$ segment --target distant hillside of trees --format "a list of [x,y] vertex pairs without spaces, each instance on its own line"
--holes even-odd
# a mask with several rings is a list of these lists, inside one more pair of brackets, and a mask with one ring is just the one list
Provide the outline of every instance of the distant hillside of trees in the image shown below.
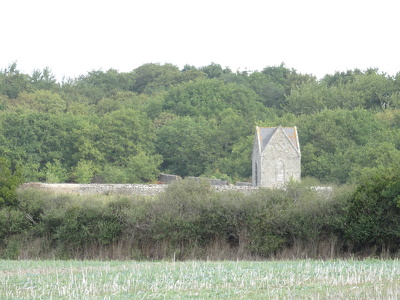
[[357,69],[327,75],[320,80],[309,74],[302,74],[284,65],[265,67],[262,71],[246,72],[234,72],[215,63],[202,67],[186,66],[181,69],[171,64],[145,64],[127,73],[114,70],[94,70],[78,77],[57,82],[50,69],[34,70],[31,75],[20,72],[16,63],[11,63],[8,68],[0,71],[0,155],[10,167],[12,172],[20,174],[21,181],[68,182],[88,183],[92,182],[125,183],[154,182],[160,172],[171,173],[183,176],[201,176],[244,181],[251,177],[251,151],[255,126],[298,126],[302,156],[302,176],[316,178],[323,183],[335,183],[340,184],[358,182],[363,174],[398,165],[400,161],[400,73],[393,77],[374,69],[362,70]]

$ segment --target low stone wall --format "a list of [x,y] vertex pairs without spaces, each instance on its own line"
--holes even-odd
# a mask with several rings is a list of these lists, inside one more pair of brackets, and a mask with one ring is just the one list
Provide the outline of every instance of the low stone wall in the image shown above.
[[250,193],[258,190],[259,188],[260,187],[249,186],[227,185],[217,185],[212,187],[217,191],[223,192],[224,191],[234,191],[246,193]]
[[225,185],[229,185],[229,182],[226,180],[216,179],[212,179],[200,177],[197,177],[190,176],[185,178],[185,179],[189,180],[198,181],[196,182],[203,180],[207,180],[209,181],[211,185],[216,186]]
[[162,184],[75,184],[61,183],[57,184],[43,183],[25,183],[20,187],[21,189],[28,188],[33,188],[45,190],[54,192],[59,193],[67,193],[90,194],[128,194],[145,195],[149,196],[156,195],[161,192],[165,190],[168,185]]
[[[45,190],[57,193],[67,193],[90,194],[116,194],[154,196],[164,191],[170,184],[81,184],[61,183],[53,184],[47,183],[33,182],[31,183],[26,183],[20,186],[20,189],[32,188]],[[233,191],[245,193],[251,193],[258,190],[260,187],[253,186],[249,183],[238,183],[235,185],[224,184],[224,182],[217,182],[217,184],[212,184],[214,181],[210,181],[212,189],[219,192],[229,191]],[[324,187],[320,186],[314,186],[309,188],[316,191],[320,194],[328,196],[332,193],[333,188],[329,186]],[[191,180],[201,180],[197,177],[192,177]]]
[[[26,183],[21,186],[20,189],[32,188],[50,191],[57,193],[67,193],[90,194],[124,194],[128,195],[130,194],[150,196],[156,195],[164,191],[169,185],[167,184],[77,184],[59,183],[55,184],[45,183]],[[247,193],[257,190],[257,187],[247,186],[223,185],[212,185],[212,188],[218,191],[235,191]]]
[[251,187],[252,185],[252,183],[248,182],[236,182],[235,185],[238,186],[244,186]]

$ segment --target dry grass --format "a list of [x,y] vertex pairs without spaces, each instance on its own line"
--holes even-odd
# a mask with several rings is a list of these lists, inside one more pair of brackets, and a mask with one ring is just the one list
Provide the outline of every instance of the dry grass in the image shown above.
[[229,261],[219,262],[192,261],[186,262],[159,262],[111,261],[107,262],[91,261],[0,261],[0,299],[195,299],[349,299],[400,299],[400,264],[398,260],[386,261],[377,260],[359,261],[348,260],[344,261],[320,261],[302,260],[298,261],[249,262],[245,261],[233,262]]

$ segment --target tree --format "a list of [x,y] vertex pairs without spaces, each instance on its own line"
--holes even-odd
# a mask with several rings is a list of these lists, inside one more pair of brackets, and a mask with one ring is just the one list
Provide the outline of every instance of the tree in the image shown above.
[[184,83],[176,87],[170,89],[166,95],[163,105],[163,109],[180,116],[202,116],[206,118],[212,118],[218,116],[219,112],[229,108],[240,111],[242,115],[252,120],[262,118],[263,114],[267,111],[260,101],[259,96],[252,90],[244,86],[230,83],[227,84],[216,79],[208,79],[204,80],[200,80]]
[[143,94],[139,94],[132,92],[117,92],[116,94],[110,97],[104,98],[98,102],[94,109],[97,115],[101,115],[100,116],[113,111],[123,109],[132,109],[136,110],[145,111],[147,108],[151,99],[150,95]]
[[115,163],[126,166],[129,157],[138,155],[142,151],[151,156],[154,152],[155,131],[151,122],[148,117],[144,114],[131,109],[121,109],[104,115],[99,121],[95,147],[103,156],[105,161],[111,163]]
[[284,86],[278,82],[273,82],[269,77],[264,74],[260,72],[253,72],[248,78],[249,83],[249,87],[253,89],[260,97],[264,105],[268,107],[280,108],[283,106],[285,99],[285,91]]
[[349,163],[351,160],[351,171],[349,175],[351,180],[355,182],[359,181],[363,174],[370,172],[370,170],[378,168],[389,168],[393,166],[396,162],[400,162],[400,150],[396,149],[395,144],[391,142],[387,141],[377,143],[375,142],[368,143],[367,145],[357,148],[352,151],[349,151]]
[[17,63],[13,62],[11,65],[2,72],[0,72],[0,94],[6,95],[9,99],[16,99],[21,92],[28,92],[32,91],[30,83],[29,76],[21,73],[17,68]]
[[140,151],[137,155],[133,155],[126,158],[124,163],[105,163],[102,168],[98,173],[96,177],[101,178],[101,182],[112,183],[132,183],[155,182],[160,172],[159,167],[162,161],[161,155],[147,155],[144,151]]
[[0,156],[4,156],[14,164],[20,161],[27,161],[30,159],[31,162],[41,162],[41,157],[40,144],[37,138],[34,125],[33,127],[34,119],[32,116],[25,113],[8,112],[0,114],[0,136],[1,140],[0,147]]
[[349,239],[356,245],[358,249],[367,249],[374,246],[380,247],[382,252],[386,250],[397,250],[400,239],[400,209],[399,205],[400,199],[400,174],[398,166],[395,168],[379,168],[365,174],[352,197],[348,214],[346,230]]
[[320,112],[328,108],[328,103],[330,96],[331,89],[328,89],[326,85],[323,85],[316,82],[309,82],[311,83],[306,83],[292,90],[291,94],[286,98],[284,109],[288,112],[298,115],[307,114],[311,114],[315,113]]
[[144,151],[140,151],[137,155],[128,157],[127,164],[126,162],[126,167],[128,174],[128,178],[129,182],[133,183],[144,182],[154,182],[157,178],[159,174],[159,167],[162,162],[162,158],[161,155],[147,155]]
[[55,160],[52,162],[47,162],[44,169],[45,179],[47,183],[57,183],[64,182],[68,179],[68,175],[66,169],[61,163],[59,160]]
[[150,64],[145,64],[133,70],[132,74],[134,75],[135,81],[133,88],[133,91],[138,92],[136,93],[152,92],[156,90],[161,90],[172,85],[172,84],[180,82],[180,73],[179,68],[171,64],[166,64],[162,65],[153,63],[148,63]]
[[233,72],[228,68],[223,69],[220,64],[212,63],[210,65],[202,67],[199,69],[202,71],[206,74],[209,79],[221,77],[224,74],[229,74]]
[[216,147],[220,149],[227,154],[231,152],[235,144],[243,138],[253,133],[254,128],[254,124],[253,120],[249,120],[241,116],[239,111],[229,108],[220,112],[215,128],[215,138],[212,139],[216,142]]
[[366,74],[357,76],[353,83],[351,85],[351,90],[357,92],[361,93],[362,97],[365,102],[365,108],[370,109],[375,109],[377,108],[384,109],[388,108],[392,106],[392,100],[391,96],[395,91],[395,86],[393,81],[391,78],[387,78],[384,74],[378,74],[376,70],[374,70]]
[[348,70],[345,72],[340,72],[338,71],[334,73],[336,74],[331,75],[329,74],[325,75],[321,82],[324,82],[329,87],[341,85],[346,85],[351,83],[355,80],[357,75],[360,75],[364,73],[362,71],[358,69],[353,69],[355,70]]
[[[372,145],[377,143],[390,142],[392,138],[390,132],[383,122],[379,121],[374,113],[365,109],[345,110],[339,109],[337,110],[326,110],[319,113],[308,115],[304,115],[293,121],[298,126],[302,155],[302,176],[308,176],[315,177],[322,181],[327,182],[333,181],[339,183],[346,183],[350,178],[350,173],[353,167],[356,167],[355,162],[359,160],[354,157],[364,157],[365,155],[363,147],[368,144]],[[367,162],[370,164],[374,162]]]
[[[65,172],[68,172],[70,167],[76,164],[75,158],[76,152],[74,147],[79,141],[74,134],[82,125],[81,116],[75,116],[71,114],[54,114],[39,112],[9,112],[0,114],[0,139],[2,140],[0,148],[0,154],[8,158],[13,165],[20,165],[24,175],[26,178],[37,179],[41,176],[40,172],[45,172],[45,166],[48,162],[52,163],[58,160],[62,166],[66,168]],[[47,177],[44,174],[43,178]]]
[[181,71],[175,66],[171,64],[165,64],[163,65],[151,63],[149,64],[144,64],[131,72],[135,79],[135,83],[132,90],[138,93],[144,93],[153,95],[156,93],[168,90],[170,87],[178,85],[184,82],[193,81],[207,77],[206,73],[194,67],[186,65]]
[[130,73],[120,73],[114,69],[110,69],[105,72],[101,70],[93,70],[86,75],[82,75],[76,79],[67,81],[62,84],[62,91],[71,102],[76,102],[93,104],[97,104],[101,99],[114,96],[118,91],[132,91],[134,84],[134,76]]
[[305,75],[297,73],[296,69],[291,69],[287,68],[283,62],[278,66],[269,66],[263,69],[262,73],[267,77],[268,81],[279,85],[283,87],[286,95],[290,94],[292,88],[300,85],[307,82],[312,82],[317,80],[314,76],[306,74]]
[[292,73],[296,73],[296,72],[293,68],[292,70],[286,67],[286,66],[283,62],[278,66],[271,66],[265,67],[262,71],[262,72],[269,80],[271,82],[277,83],[283,86],[284,86],[286,90],[289,86],[289,79]]
[[252,171],[251,166],[251,162],[252,148],[254,140],[254,136],[252,133],[251,135],[242,137],[233,145],[230,153],[226,153],[224,157],[219,158],[212,167],[217,170],[224,174],[227,174],[230,178],[241,181],[246,181],[251,178]]
[[30,80],[31,79],[32,88],[36,90],[45,90],[54,91],[58,90],[59,86],[56,81],[56,79],[54,75],[51,70],[47,67],[42,70],[35,69],[32,73]]
[[60,97],[60,95],[48,90],[37,90],[32,93],[26,93],[24,92],[20,93],[18,97],[9,101],[8,108],[11,110],[29,110],[42,112],[57,113],[65,112],[67,108],[65,100]]
[[13,207],[17,206],[18,202],[17,195],[16,191],[18,186],[22,183],[21,175],[17,169],[14,173],[11,169],[11,164],[6,158],[2,157],[0,159],[0,208],[4,206],[9,206]]
[[207,74],[202,71],[201,70],[194,67],[187,66],[183,66],[185,67],[181,70],[181,83],[190,81],[194,81],[199,79],[203,79],[207,77]]
[[91,183],[94,176],[97,170],[97,168],[93,162],[94,161],[88,161],[81,159],[78,163],[73,169],[73,171],[72,176],[77,183]]
[[158,133],[157,148],[157,152],[161,154],[163,158],[162,168],[177,175],[184,176],[199,176],[205,171],[208,165],[216,159],[213,155],[215,149],[209,146],[210,138],[212,131],[210,124],[203,118],[182,117],[173,120],[167,125],[162,127]]
[[396,77],[393,78],[383,73],[379,73],[378,69],[368,69],[364,71],[357,69],[353,71],[341,72],[337,72],[333,75],[326,75],[322,81],[324,83],[329,87],[340,92],[335,98],[342,98],[344,93],[347,99],[342,100],[338,99],[339,102],[342,102],[342,108],[352,108],[359,106],[368,109],[375,109],[379,108],[384,109],[398,105],[398,96],[399,88],[397,85]]

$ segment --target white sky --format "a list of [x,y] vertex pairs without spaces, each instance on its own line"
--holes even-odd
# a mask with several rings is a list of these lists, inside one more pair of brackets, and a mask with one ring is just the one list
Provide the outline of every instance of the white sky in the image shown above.
[[4,69],[15,60],[19,69],[29,74],[35,69],[41,69],[48,66],[58,78],[84,75],[93,70],[114,68],[122,72],[128,72],[145,63],[172,63],[181,68],[186,64],[204,66],[214,62],[234,70],[261,70],[267,66],[278,65],[282,62],[301,73],[309,73],[321,77],[326,74],[357,68],[364,69],[373,67],[394,76],[400,70],[399,10],[400,4],[397,0],[301,0],[139,0],[2,0],[0,4],[0,68]]

